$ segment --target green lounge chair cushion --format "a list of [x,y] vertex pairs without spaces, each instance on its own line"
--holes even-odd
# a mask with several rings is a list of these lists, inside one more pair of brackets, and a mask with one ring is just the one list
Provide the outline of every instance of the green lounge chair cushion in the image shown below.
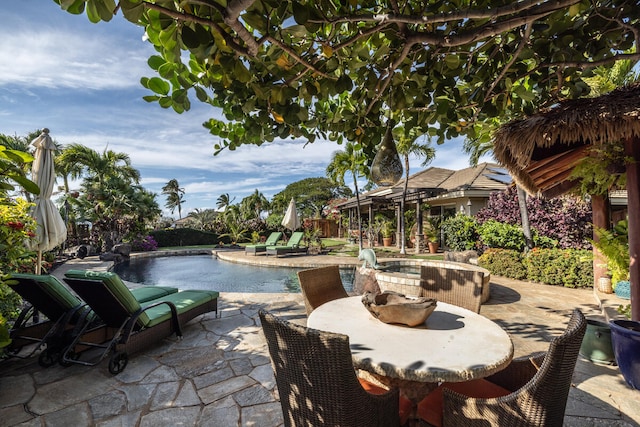
[[[193,308],[218,298],[219,294],[217,291],[191,290],[186,290],[177,293],[171,294],[161,298],[145,303],[144,307],[163,301],[168,301],[173,303],[176,307],[179,315]],[[170,307],[166,304],[161,304],[145,311],[150,320],[146,326],[150,327],[163,322],[171,318],[171,312]]]
[[267,247],[267,250],[282,249],[287,249],[298,248],[304,236],[304,232],[293,232],[289,240],[286,245],[270,246]]
[[53,299],[59,302],[59,304],[68,310],[78,306],[83,303],[79,299],[68,290],[65,285],[60,282],[55,276],[47,275],[41,275],[17,273],[12,273],[11,278],[37,281],[46,285],[41,288]]
[[[65,277],[83,280],[92,280],[101,281],[127,311],[132,314],[139,310],[141,306],[134,296],[117,274],[110,272],[100,272],[81,270],[70,270],[65,273]],[[141,313],[138,319],[138,324],[143,327],[147,326],[150,320],[146,313]]]
[[143,303],[146,302],[163,297],[170,294],[178,292],[178,288],[173,287],[151,286],[144,286],[142,287],[130,289],[132,294],[139,303]]

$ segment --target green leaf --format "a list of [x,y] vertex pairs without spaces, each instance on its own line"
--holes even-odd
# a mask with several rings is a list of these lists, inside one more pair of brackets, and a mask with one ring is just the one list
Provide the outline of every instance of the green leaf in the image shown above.
[[310,14],[308,8],[298,2],[294,1],[292,4],[294,19],[296,23],[302,25],[306,24],[309,19]]
[[447,55],[445,58],[445,63],[447,67],[451,70],[453,70],[457,69],[460,65],[460,58],[456,55]]
[[129,21],[133,23],[139,23],[143,15],[145,8],[143,2],[128,0],[120,0],[120,6],[122,10],[124,17]]
[[147,62],[151,69],[157,70],[160,69],[158,68],[167,62],[162,57],[157,55],[156,55],[152,55],[147,61]]
[[190,49],[194,49],[200,46],[201,42],[196,31],[185,25],[182,28],[181,32],[181,36],[182,40],[186,47]]
[[195,86],[194,88],[196,93],[196,97],[197,97],[199,101],[203,102],[207,102],[208,98],[208,96],[205,90],[198,86]]
[[166,95],[169,93],[170,87],[169,83],[162,79],[158,77],[154,77],[148,80],[148,88],[154,92],[161,95]]
[[252,75],[249,70],[245,67],[243,63],[239,61],[238,60],[235,64],[234,69],[234,76],[242,83],[246,83],[250,81],[252,77]]
[[11,178],[13,180],[17,183],[21,185],[27,192],[37,195],[40,194],[40,190],[38,186],[32,181],[23,176],[19,175],[12,175]]

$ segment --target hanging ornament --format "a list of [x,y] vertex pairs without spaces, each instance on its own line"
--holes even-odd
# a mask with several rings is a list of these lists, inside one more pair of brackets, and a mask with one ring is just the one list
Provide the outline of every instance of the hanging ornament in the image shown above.
[[380,186],[390,186],[396,183],[402,178],[403,168],[392,134],[392,126],[388,126],[378,151],[373,160],[371,168],[371,180]]

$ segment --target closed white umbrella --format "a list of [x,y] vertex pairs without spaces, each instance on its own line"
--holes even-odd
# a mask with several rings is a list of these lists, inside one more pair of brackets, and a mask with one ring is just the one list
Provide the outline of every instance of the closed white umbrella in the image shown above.
[[297,213],[295,202],[293,197],[290,202],[284,217],[281,224],[286,228],[292,231],[292,232],[301,227],[301,223]]
[[40,194],[36,197],[32,215],[37,222],[36,237],[28,243],[29,249],[38,251],[38,259],[36,267],[36,274],[41,274],[42,252],[50,250],[65,241],[67,234],[66,226],[56,206],[51,200],[55,181],[54,154],[55,147],[47,129],[44,130],[31,144],[36,147],[32,171],[32,180],[39,186]]

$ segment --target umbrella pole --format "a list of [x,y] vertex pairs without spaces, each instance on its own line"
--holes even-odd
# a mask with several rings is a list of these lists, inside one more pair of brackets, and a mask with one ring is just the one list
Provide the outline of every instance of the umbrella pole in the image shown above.
[[39,250],[37,252],[37,260],[35,272],[36,275],[40,275],[41,274],[42,258],[42,252],[43,251]]

